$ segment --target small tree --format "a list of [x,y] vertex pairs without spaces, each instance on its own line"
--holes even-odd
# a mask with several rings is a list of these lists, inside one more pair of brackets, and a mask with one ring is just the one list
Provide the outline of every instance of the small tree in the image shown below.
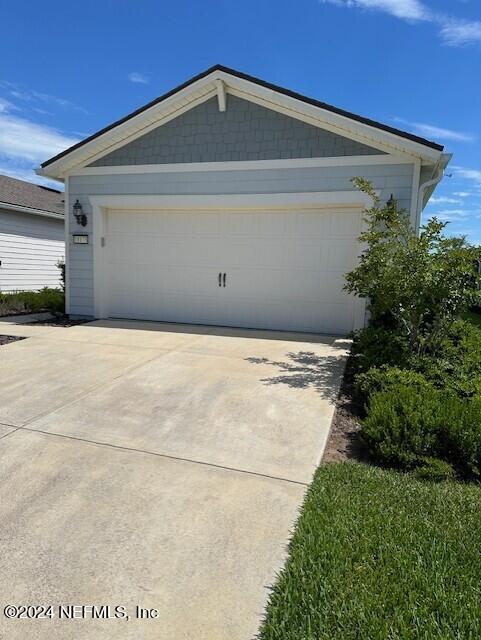
[[463,237],[446,237],[443,232],[446,224],[434,218],[421,228],[421,233],[417,235],[405,210],[398,208],[397,202],[392,200],[382,206],[371,184],[365,179],[355,178],[352,183],[373,199],[373,205],[366,210],[365,227],[359,239],[365,247],[357,267],[346,275],[345,289],[349,292],[369,300],[368,306],[373,323],[390,326],[395,332],[405,337],[413,350],[419,354],[427,349],[434,350],[451,322],[478,299],[479,276],[474,266],[480,250],[469,245]]
[[56,264],[57,267],[60,271],[60,276],[61,288],[65,293],[65,262],[63,259],[59,259],[57,263]]

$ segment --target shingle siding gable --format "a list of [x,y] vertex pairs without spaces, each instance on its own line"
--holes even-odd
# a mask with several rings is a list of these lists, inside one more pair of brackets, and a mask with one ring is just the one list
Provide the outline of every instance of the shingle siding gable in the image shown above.
[[227,99],[227,110],[220,113],[215,96],[209,100],[95,161],[90,166],[113,166],[149,164],[257,160],[370,155],[381,154],[381,151],[300,121],[248,101],[229,95]]

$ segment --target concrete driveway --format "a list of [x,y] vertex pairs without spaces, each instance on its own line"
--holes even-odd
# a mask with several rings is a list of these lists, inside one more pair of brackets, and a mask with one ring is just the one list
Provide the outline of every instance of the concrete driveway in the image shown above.
[[[53,605],[53,620],[7,620],[0,610],[0,628],[9,639],[143,639],[250,640],[257,631],[269,589],[284,559],[285,547],[305,491],[325,446],[348,344],[345,340],[313,335],[121,321],[100,321],[69,328],[0,323],[0,333],[30,337],[0,347],[0,604]],[[85,619],[59,620],[58,605],[110,605],[110,616],[118,605],[131,617],[101,620],[89,609],[75,611]],[[137,619],[135,606],[158,610],[158,618]]]

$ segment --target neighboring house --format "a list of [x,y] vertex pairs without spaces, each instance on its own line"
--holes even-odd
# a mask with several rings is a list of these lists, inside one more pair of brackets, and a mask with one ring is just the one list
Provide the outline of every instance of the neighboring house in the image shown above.
[[344,274],[356,264],[360,250],[358,239],[367,198],[353,187],[350,179],[359,175],[371,180],[384,202],[393,195],[410,214],[413,225],[418,227],[422,210],[449,160],[442,146],[223,67],[217,65],[44,163],[38,173],[65,181],[68,200],[67,310],[78,316],[126,318],[343,334],[365,323],[365,302],[343,293]]
[[44,287],[60,287],[60,271],[56,265],[65,256],[64,213],[64,194],[57,190],[2,175],[0,175],[0,292],[38,290]]

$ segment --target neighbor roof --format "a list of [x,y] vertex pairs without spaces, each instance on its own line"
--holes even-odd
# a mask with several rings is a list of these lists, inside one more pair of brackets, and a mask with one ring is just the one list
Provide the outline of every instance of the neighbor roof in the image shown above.
[[116,121],[46,161],[40,167],[46,167],[61,158],[117,127],[170,97],[216,71],[220,71],[250,82],[279,93],[355,121],[395,135],[438,151],[443,151],[444,146],[415,135],[378,122],[295,92],[221,65],[214,65],[205,71],[193,77],[187,81],[124,117]]
[[51,188],[6,176],[0,174],[0,207],[7,208],[8,204],[18,207],[57,214],[64,215],[64,196],[63,192]]

